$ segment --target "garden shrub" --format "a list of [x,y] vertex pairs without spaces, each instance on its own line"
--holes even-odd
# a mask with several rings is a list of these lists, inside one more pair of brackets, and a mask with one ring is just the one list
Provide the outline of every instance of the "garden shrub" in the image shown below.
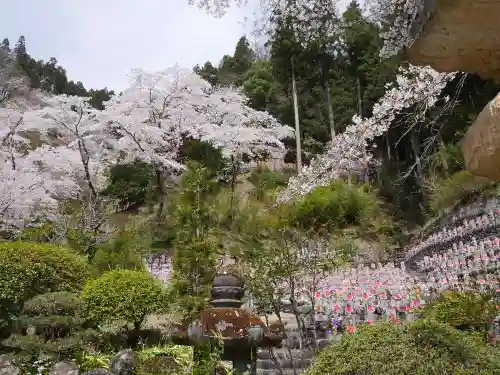
[[401,375],[405,374],[420,375],[474,375],[478,374],[491,375],[500,373],[500,362],[498,358],[499,349],[485,346],[483,342],[475,336],[459,331],[446,324],[426,319],[422,319],[410,325],[403,325],[388,323],[378,323],[361,327],[357,333],[344,335],[339,344],[329,346],[320,352],[314,365],[306,373],[312,375],[320,374],[343,375],[361,374],[366,375]]
[[340,180],[332,182],[329,186],[317,188],[309,194],[304,197],[292,206],[290,212],[290,224],[307,230],[312,228],[317,230],[326,229],[330,232],[337,229],[341,229],[349,227],[357,227],[366,232],[376,232],[380,233],[387,232],[391,227],[391,223],[388,216],[384,211],[380,200],[375,192],[365,185],[350,185]]
[[471,374],[469,375],[482,374],[487,375],[500,373],[500,349],[492,346],[485,345],[484,340],[484,335],[480,334],[472,334],[458,330],[447,324],[430,319],[422,319],[417,321],[408,327],[408,331],[415,341],[417,346],[426,357],[419,367],[422,374]]
[[411,336],[406,334],[403,326],[387,323],[378,323],[371,325],[360,327],[358,333],[344,335],[340,343],[336,345],[329,346],[320,353],[314,365],[306,374],[311,375],[350,375],[354,374],[375,375],[397,375],[410,374],[422,362],[424,358],[414,343]]
[[186,374],[191,373],[193,366],[193,349],[187,346],[171,345],[164,346],[155,346],[141,350],[138,354],[140,361],[140,366],[141,374],[146,375],[158,375],[181,374]]
[[476,176],[465,170],[462,170],[451,175],[436,182],[432,181],[427,182],[427,187],[429,199],[429,205],[432,212],[438,213],[448,208],[452,208],[459,204],[465,204],[481,195],[485,195],[486,192],[490,191],[494,194],[496,183],[484,177]]
[[145,265],[142,258],[143,253],[149,250],[149,248],[145,249],[145,244],[141,244],[137,237],[132,233],[122,230],[114,240],[109,243],[99,246],[91,262],[94,267],[100,274],[115,269],[145,270]]
[[22,310],[23,314],[19,320],[19,332],[11,335],[3,341],[3,345],[24,355],[33,356],[38,356],[42,353],[52,358],[68,357],[83,347],[86,341],[91,339],[95,334],[91,329],[87,330],[86,322],[82,315],[83,305],[77,294],[66,292],[53,292],[36,296],[25,303]]
[[254,193],[257,199],[261,200],[267,192],[282,186],[286,186],[287,182],[287,178],[283,174],[273,171],[266,167],[259,166],[251,171],[248,181],[252,183],[254,187]]
[[424,316],[450,325],[461,330],[476,330],[485,333],[493,320],[497,314],[496,304],[490,295],[477,293],[465,292],[454,292],[443,293],[438,300],[427,306],[422,312]]
[[134,330],[138,331],[142,323],[147,316],[156,312],[161,308],[164,301],[165,294],[165,290],[159,281],[155,279],[146,272],[131,270],[114,270],[105,273],[98,278],[90,281],[86,284],[82,293],[82,298],[85,303],[86,314],[89,319],[97,324],[115,322],[124,322],[124,324],[133,324]]
[[11,318],[20,312],[24,302],[36,295],[48,292],[62,291],[77,292],[82,289],[85,282],[91,275],[90,269],[86,259],[73,251],[59,246],[17,241],[19,242],[0,242],[0,329],[8,327]]

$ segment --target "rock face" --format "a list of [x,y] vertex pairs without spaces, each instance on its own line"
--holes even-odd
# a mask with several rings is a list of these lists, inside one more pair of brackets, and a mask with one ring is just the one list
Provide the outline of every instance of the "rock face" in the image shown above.
[[500,93],[484,108],[473,125],[468,130],[462,142],[462,147],[467,169],[472,173],[479,176],[487,177],[496,181],[500,180]]
[[423,27],[423,31],[408,51],[410,61],[416,65],[429,65],[439,72],[449,72],[458,71],[474,73],[486,79],[494,79],[500,83],[500,23],[497,18],[500,13],[500,0],[421,0],[425,1],[426,7],[432,14]]

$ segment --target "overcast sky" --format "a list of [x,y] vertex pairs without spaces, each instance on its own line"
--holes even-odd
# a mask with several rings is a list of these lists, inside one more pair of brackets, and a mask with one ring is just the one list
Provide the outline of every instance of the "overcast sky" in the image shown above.
[[[208,60],[218,64],[223,54],[232,54],[236,43],[240,36],[251,33],[251,23],[244,25],[244,17],[252,15],[253,8],[231,9],[223,19],[215,19],[196,7],[187,5],[189,0],[0,0],[0,8],[3,12],[0,24],[0,39],[8,37],[13,47],[20,35],[25,35],[28,52],[35,58],[45,60],[54,56],[66,70],[69,80],[81,81],[87,89],[107,87],[119,91],[125,88],[128,74],[132,68],[142,68],[148,70],[160,70],[177,63],[187,68]],[[340,0],[344,5],[349,0]]]

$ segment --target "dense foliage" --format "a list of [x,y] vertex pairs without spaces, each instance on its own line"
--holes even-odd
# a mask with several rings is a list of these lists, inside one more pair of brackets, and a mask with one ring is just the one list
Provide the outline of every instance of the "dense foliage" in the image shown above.
[[24,305],[18,328],[18,332],[13,334],[1,343],[6,347],[19,351],[21,356],[38,357],[42,354],[55,358],[68,357],[77,353],[95,336],[95,332],[89,329],[83,316],[83,304],[78,295],[67,292],[55,292],[38,295],[27,301]]
[[440,322],[446,323],[457,329],[463,330],[476,331],[484,334],[497,314],[497,306],[492,296],[487,294],[479,294],[468,292],[450,292],[444,294],[435,302],[426,307],[423,313],[425,317],[428,317]]
[[38,294],[55,291],[66,291],[77,292],[82,289],[85,282],[91,275],[90,268],[85,258],[68,249],[48,244],[41,244],[25,242],[0,242],[0,271],[2,275],[0,282],[0,307],[2,328],[9,323],[11,317],[19,312],[24,302]]
[[86,315],[88,319],[96,323],[119,323],[125,326],[132,324],[134,330],[139,330],[146,316],[159,311],[165,301],[165,291],[163,286],[146,272],[130,270],[115,270],[105,273],[96,279],[90,281],[86,284],[82,293],[82,298],[85,303]]
[[309,374],[365,374],[369,375],[388,374],[419,374],[423,375],[440,374],[496,374],[500,369],[500,364],[498,360],[498,349],[485,346],[479,338],[462,333],[448,325],[430,320],[421,320],[409,326],[386,323],[370,325],[362,328],[358,333],[344,337],[340,344],[330,346],[321,352]]
[[[0,332],[5,348],[30,354],[32,363],[42,352],[77,359],[83,370],[108,367],[111,352],[120,347],[145,345],[169,339],[164,328],[174,321],[187,322],[208,305],[211,283],[223,256],[236,256],[240,262],[232,269],[246,277],[246,286],[259,314],[281,316],[284,301],[289,301],[304,343],[307,320],[314,319],[319,296],[333,301],[332,286],[357,282],[355,269],[342,268],[351,261],[385,261],[403,234],[425,220],[481,196],[498,194],[498,185],[466,172],[459,141],[472,121],[500,86],[472,75],[444,74],[407,64],[399,54],[387,60],[380,57],[391,45],[383,45],[384,22],[376,22],[363,12],[359,1],[352,1],[341,15],[331,1],[317,0],[311,9],[287,0],[267,0],[266,44],[252,44],[246,36],[240,38],[232,55],[224,55],[216,67],[209,61],[190,70],[175,66],[160,72],[134,71],[130,85],[118,96],[108,89],[86,90],[82,83],[70,81],[55,58],[40,62],[28,54],[23,36],[11,50],[7,39],[0,46],[0,237],[34,242],[0,242]],[[498,350],[484,344],[483,338],[498,309],[488,296],[469,293],[448,293],[422,311],[424,319],[412,324],[373,323],[345,335],[340,343],[322,350],[310,374],[416,374],[491,375],[499,373]],[[172,346],[145,348],[139,354],[142,374],[183,373],[192,370],[213,374],[221,355],[220,341],[206,342],[206,353],[191,353]],[[359,268],[373,284],[393,283],[406,288],[399,300],[412,298],[404,267]],[[163,320],[154,339],[139,334],[151,320]],[[83,340],[87,326],[95,329],[99,337],[89,346]],[[300,130],[293,134],[296,119]]]

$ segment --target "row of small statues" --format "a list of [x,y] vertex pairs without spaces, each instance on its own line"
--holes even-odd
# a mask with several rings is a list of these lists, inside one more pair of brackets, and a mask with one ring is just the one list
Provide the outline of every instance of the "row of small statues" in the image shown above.
[[493,197],[488,199],[479,200],[467,206],[461,206],[457,209],[449,212],[446,216],[443,221],[447,221],[453,223],[460,221],[464,219],[481,215],[487,213],[492,210],[498,210],[498,207],[500,207],[500,199]]
[[490,228],[497,227],[500,223],[500,212],[493,210],[486,214],[469,220],[465,219],[462,223],[450,229],[444,228],[440,231],[429,236],[424,240],[416,244],[410,246],[406,249],[405,256],[407,260],[413,257],[425,248],[444,242],[450,241],[456,238],[473,234],[475,231]]
[[152,256],[145,260],[145,264],[147,268],[152,275],[165,283],[170,281],[172,273],[172,261],[169,255],[165,253]]
[[439,269],[444,270],[449,268],[453,268],[465,272],[468,270],[474,270],[486,268],[496,264],[500,265],[500,239],[496,237],[492,239],[484,239],[478,242],[475,236],[469,244],[464,244],[461,240],[458,245],[454,242],[453,246],[443,253],[430,256],[424,256],[421,260],[416,262],[418,270],[422,272],[431,272]]

